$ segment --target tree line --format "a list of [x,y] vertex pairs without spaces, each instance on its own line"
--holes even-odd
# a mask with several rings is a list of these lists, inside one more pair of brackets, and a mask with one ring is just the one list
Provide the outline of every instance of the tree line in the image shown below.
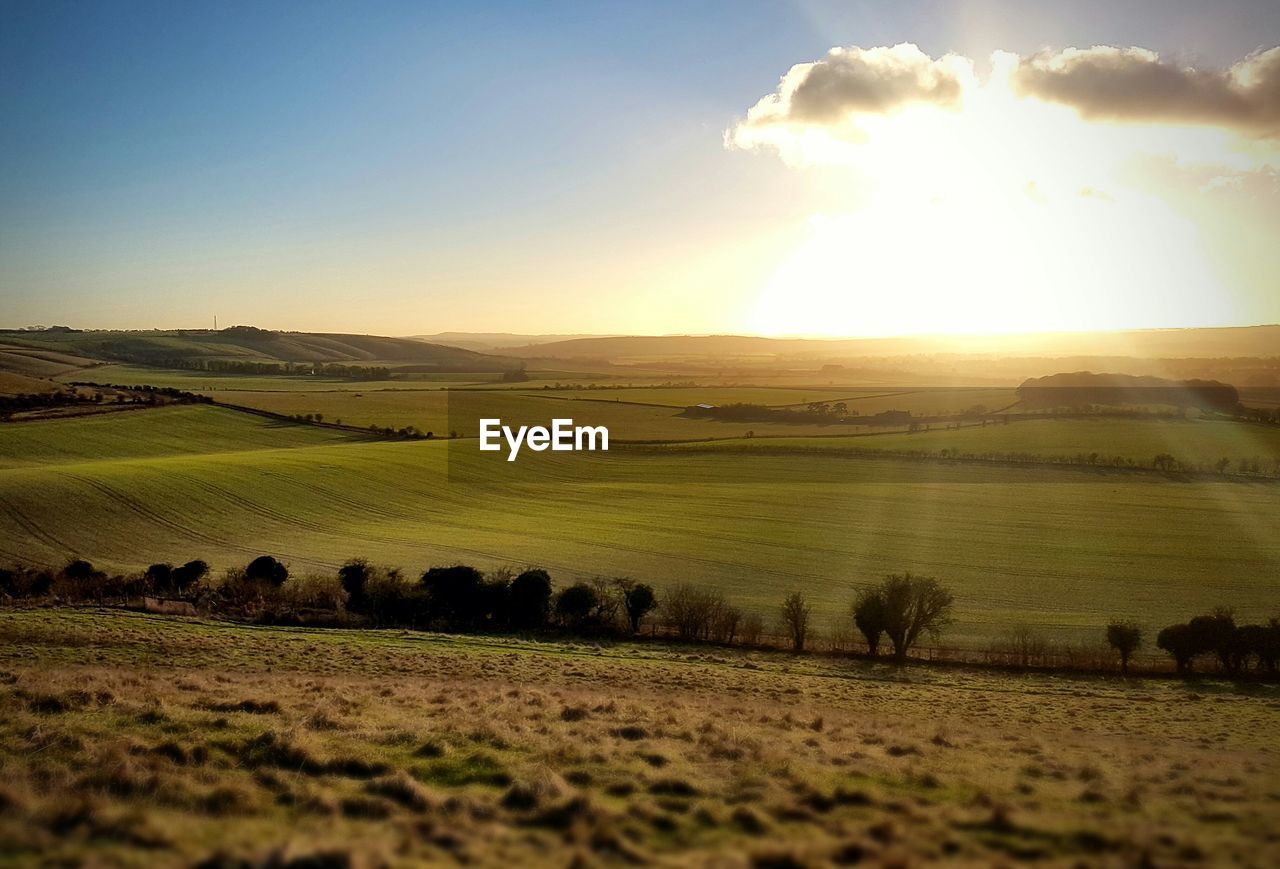
[[[813,633],[812,608],[801,591],[784,597],[771,624],[760,614],[737,607],[719,590],[680,581],[659,594],[651,585],[625,577],[600,577],[557,587],[546,569],[532,567],[519,571],[504,568],[486,573],[470,565],[434,566],[416,577],[362,558],[350,559],[331,575],[292,576],[287,565],[272,556],[262,555],[215,578],[206,562],[198,559],[179,565],[160,562],[134,574],[110,574],[79,558],[57,570],[19,566],[0,569],[0,599],[53,599],[71,602],[124,603],[153,596],[180,599],[209,614],[274,623],[300,623],[321,614],[343,617],[342,624],[436,630],[463,633],[557,632],[596,637],[632,637],[645,629],[682,641],[759,646],[771,628],[795,651],[806,651]],[[954,597],[939,580],[907,573],[893,575],[858,593],[849,608],[866,640],[870,654],[875,657],[884,638],[891,645],[894,658],[902,661],[923,634],[937,635],[950,621]]]
[[1271,674],[1276,673],[1280,658],[1280,618],[1272,618],[1265,624],[1237,625],[1232,610],[1220,608],[1210,613],[1193,617],[1188,622],[1171,625],[1160,630],[1155,643],[1172,658],[1179,674],[1191,675],[1197,660],[1207,657],[1217,662],[1223,672],[1232,675],[1239,675],[1251,669]]
[[[35,600],[127,604],[151,597],[175,599],[211,615],[266,623],[388,627],[467,633],[546,633],[598,638],[624,638],[644,634],[680,641],[763,647],[782,644],[797,652],[809,651],[816,634],[811,604],[801,591],[785,595],[770,617],[735,606],[721,590],[681,581],[662,590],[626,577],[598,577],[557,587],[548,571],[539,567],[483,571],[468,565],[434,566],[416,576],[360,558],[349,559],[332,574],[293,575],[286,564],[266,554],[214,577],[207,562],[197,559],[181,564],[157,563],[138,573],[111,574],[77,558],[58,570],[20,566],[0,568],[0,601]],[[944,582],[908,572],[887,576],[854,592],[845,612],[868,657],[905,661],[926,635],[935,641],[952,620],[956,598]],[[1159,630],[1155,645],[1171,657],[1179,674],[1191,676],[1197,661],[1208,658],[1230,677],[1252,672],[1274,676],[1280,668],[1280,617],[1263,624],[1237,624],[1231,610],[1220,609]],[[1054,668],[1049,646],[1024,625],[993,647],[986,661],[1000,666]],[[1105,641],[1124,674],[1145,640],[1144,628],[1134,621],[1114,620],[1105,627]],[[848,646],[833,641],[831,650],[848,651]]]

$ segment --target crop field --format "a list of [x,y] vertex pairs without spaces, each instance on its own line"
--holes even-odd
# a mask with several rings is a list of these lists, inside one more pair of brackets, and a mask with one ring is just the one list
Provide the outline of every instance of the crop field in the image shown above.
[[517,463],[476,449],[475,441],[370,441],[321,428],[290,425],[214,407],[196,406],[3,426],[0,435],[0,558],[59,566],[75,553],[113,569],[138,569],[153,561],[204,558],[220,570],[267,552],[290,562],[295,572],[330,570],[354,554],[417,572],[436,564],[467,562],[483,568],[541,564],[559,581],[626,574],[661,587],[686,579],[721,588],[738,604],[772,618],[783,595],[802,589],[814,603],[820,631],[844,617],[854,589],[889,572],[910,570],[944,577],[957,591],[957,620],[945,636],[946,644],[983,645],[1018,623],[1035,626],[1054,638],[1093,643],[1110,617],[1132,617],[1152,629],[1219,605],[1233,606],[1243,620],[1273,616],[1280,565],[1280,486],[1234,479],[1176,480],[1153,474],[1080,468],[996,467],[810,452],[756,455],[653,447],[570,454],[523,454]]
[[0,428],[0,468],[55,465],[135,459],[276,450],[311,445],[363,441],[361,436],[318,427],[301,426],[219,408],[186,405],[160,409],[139,409],[36,423],[15,423]]
[[803,387],[698,385],[694,386],[665,386],[592,389],[556,389],[553,394],[566,398],[594,399],[605,401],[617,400],[635,403],[660,405],[682,408],[701,403],[721,405],[736,403],[746,403],[773,406],[792,406],[821,401],[825,402],[848,401],[882,394],[892,391],[882,388],[855,389],[847,387]]
[[0,613],[0,845],[9,865],[76,864],[92,853],[94,865],[189,865],[208,858],[303,865],[570,865],[769,866],[912,865],[939,858],[974,866],[1033,860],[1048,866],[1217,865],[1274,866],[1280,858],[1276,827],[1280,701],[1273,687],[1239,690],[1227,684],[1071,679],[893,667],[828,658],[655,646],[542,643],[384,631],[275,629],[101,611],[28,610]]
[[397,389],[384,390],[285,392],[225,391],[210,393],[218,402],[260,409],[288,416],[321,414],[326,421],[341,421],[344,425],[389,427],[397,430],[408,425],[438,435],[454,431],[465,437],[477,437],[481,418],[498,418],[508,425],[548,424],[553,417],[572,418],[579,424],[607,425],[613,442],[657,440],[695,440],[744,436],[749,430],[758,434],[811,435],[870,430],[866,427],[818,423],[813,425],[710,420],[682,416],[684,406],[636,403],[631,393],[645,390],[597,390],[583,393],[591,397],[573,398],[556,391]]
[[740,437],[750,430],[757,435],[798,436],[882,432],[880,428],[854,424],[819,423],[807,424],[732,421],[683,417],[682,409],[697,403],[725,404],[734,402],[765,403],[786,407],[813,401],[845,401],[852,410],[867,416],[887,410],[905,410],[915,414],[954,413],[981,403],[994,410],[1017,401],[1011,390],[830,390],[745,387],[506,390],[455,388],[447,390],[423,386],[388,387],[384,382],[379,388],[279,391],[221,389],[207,393],[220,402],[289,415],[321,414],[325,420],[363,427],[373,425],[398,429],[409,425],[438,434],[455,430],[467,437],[478,435],[478,419],[488,417],[519,424],[545,424],[554,416],[572,418],[582,424],[607,425],[615,441],[682,440]]
[[1051,458],[1072,458],[1097,454],[1098,462],[1107,463],[1113,456],[1148,463],[1158,453],[1168,453],[1189,464],[1212,463],[1225,456],[1237,466],[1241,459],[1260,459],[1267,470],[1273,470],[1275,461],[1280,458],[1280,429],[1230,420],[1194,419],[1189,420],[1093,418],[1089,419],[1032,419],[984,426],[967,422],[959,429],[949,429],[937,424],[927,431],[912,432],[895,431],[855,437],[740,439],[720,442],[714,447],[728,451],[793,449],[838,451],[842,450],[937,453],[944,450],[968,454],[1021,454]]

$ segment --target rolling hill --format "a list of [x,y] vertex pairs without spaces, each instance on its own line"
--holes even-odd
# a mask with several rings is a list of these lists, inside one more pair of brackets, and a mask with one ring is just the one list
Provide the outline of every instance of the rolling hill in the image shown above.
[[1280,352],[1280,325],[1250,327],[1147,330],[1112,332],[955,336],[947,335],[841,339],[776,338],[736,335],[705,335],[586,337],[506,348],[505,353],[526,358],[609,359],[636,357],[745,357],[854,358],[862,356],[892,356],[922,354],[992,354],[1026,356],[1080,356],[1162,358],[1200,358],[1274,356]]
[[409,339],[362,335],[271,331],[247,327],[233,327],[221,330],[127,331],[87,331],[61,330],[0,332],[0,340],[7,355],[18,356],[32,351],[76,356],[96,360],[167,366],[201,360],[227,360],[251,362],[421,365],[439,369],[489,371],[511,369],[513,361],[468,350]]

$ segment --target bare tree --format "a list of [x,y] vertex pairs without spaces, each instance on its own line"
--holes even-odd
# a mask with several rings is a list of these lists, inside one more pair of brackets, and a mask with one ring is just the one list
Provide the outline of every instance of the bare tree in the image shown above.
[[794,592],[784,600],[781,610],[781,616],[784,632],[791,637],[794,651],[803,651],[807,635],[811,613],[811,609],[802,592]]
[[951,593],[933,577],[915,576],[908,572],[901,575],[891,575],[885,578],[879,587],[885,606],[885,633],[892,643],[896,660],[903,661],[910,649],[923,631],[937,632],[950,621],[954,599]]
[[1018,625],[1008,631],[991,646],[990,652],[1004,663],[1026,669],[1034,665],[1043,665],[1047,659],[1049,647],[1045,639],[1027,625]]
[[729,604],[721,598],[717,603],[713,617],[711,629],[713,639],[720,643],[733,643],[739,629],[743,616],[742,611],[736,607]]
[[723,597],[720,593],[701,589],[689,583],[680,583],[664,593],[662,603],[662,611],[669,627],[683,640],[708,639],[711,634],[713,618],[718,607],[723,606]]

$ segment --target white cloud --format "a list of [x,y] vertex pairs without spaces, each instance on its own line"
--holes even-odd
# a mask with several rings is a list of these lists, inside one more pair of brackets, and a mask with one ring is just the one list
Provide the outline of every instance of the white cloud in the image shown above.
[[1012,73],[1011,81],[1018,93],[1069,106],[1088,119],[1221,126],[1251,137],[1274,138],[1280,135],[1280,47],[1256,53],[1225,70],[1199,69],[1174,63],[1147,49],[1097,46],[1086,49],[1067,49],[1061,52],[1043,51],[1019,61]]
[[905,43],[893,47],[859,48],[833,48],[823,60],[795,65],[783,76],[776,92],[761,98],[740,123],[726,133],[726,143],[734,147],[749,148],[764,146],[785,147],[784,139],[809,127],[844,137],[863,138],[859,122],[869,116],[892,116],[914,106],[954,110],[961,108],[965,94],[975,83],[972,62],[953,54],[934,60],[913,44]]

